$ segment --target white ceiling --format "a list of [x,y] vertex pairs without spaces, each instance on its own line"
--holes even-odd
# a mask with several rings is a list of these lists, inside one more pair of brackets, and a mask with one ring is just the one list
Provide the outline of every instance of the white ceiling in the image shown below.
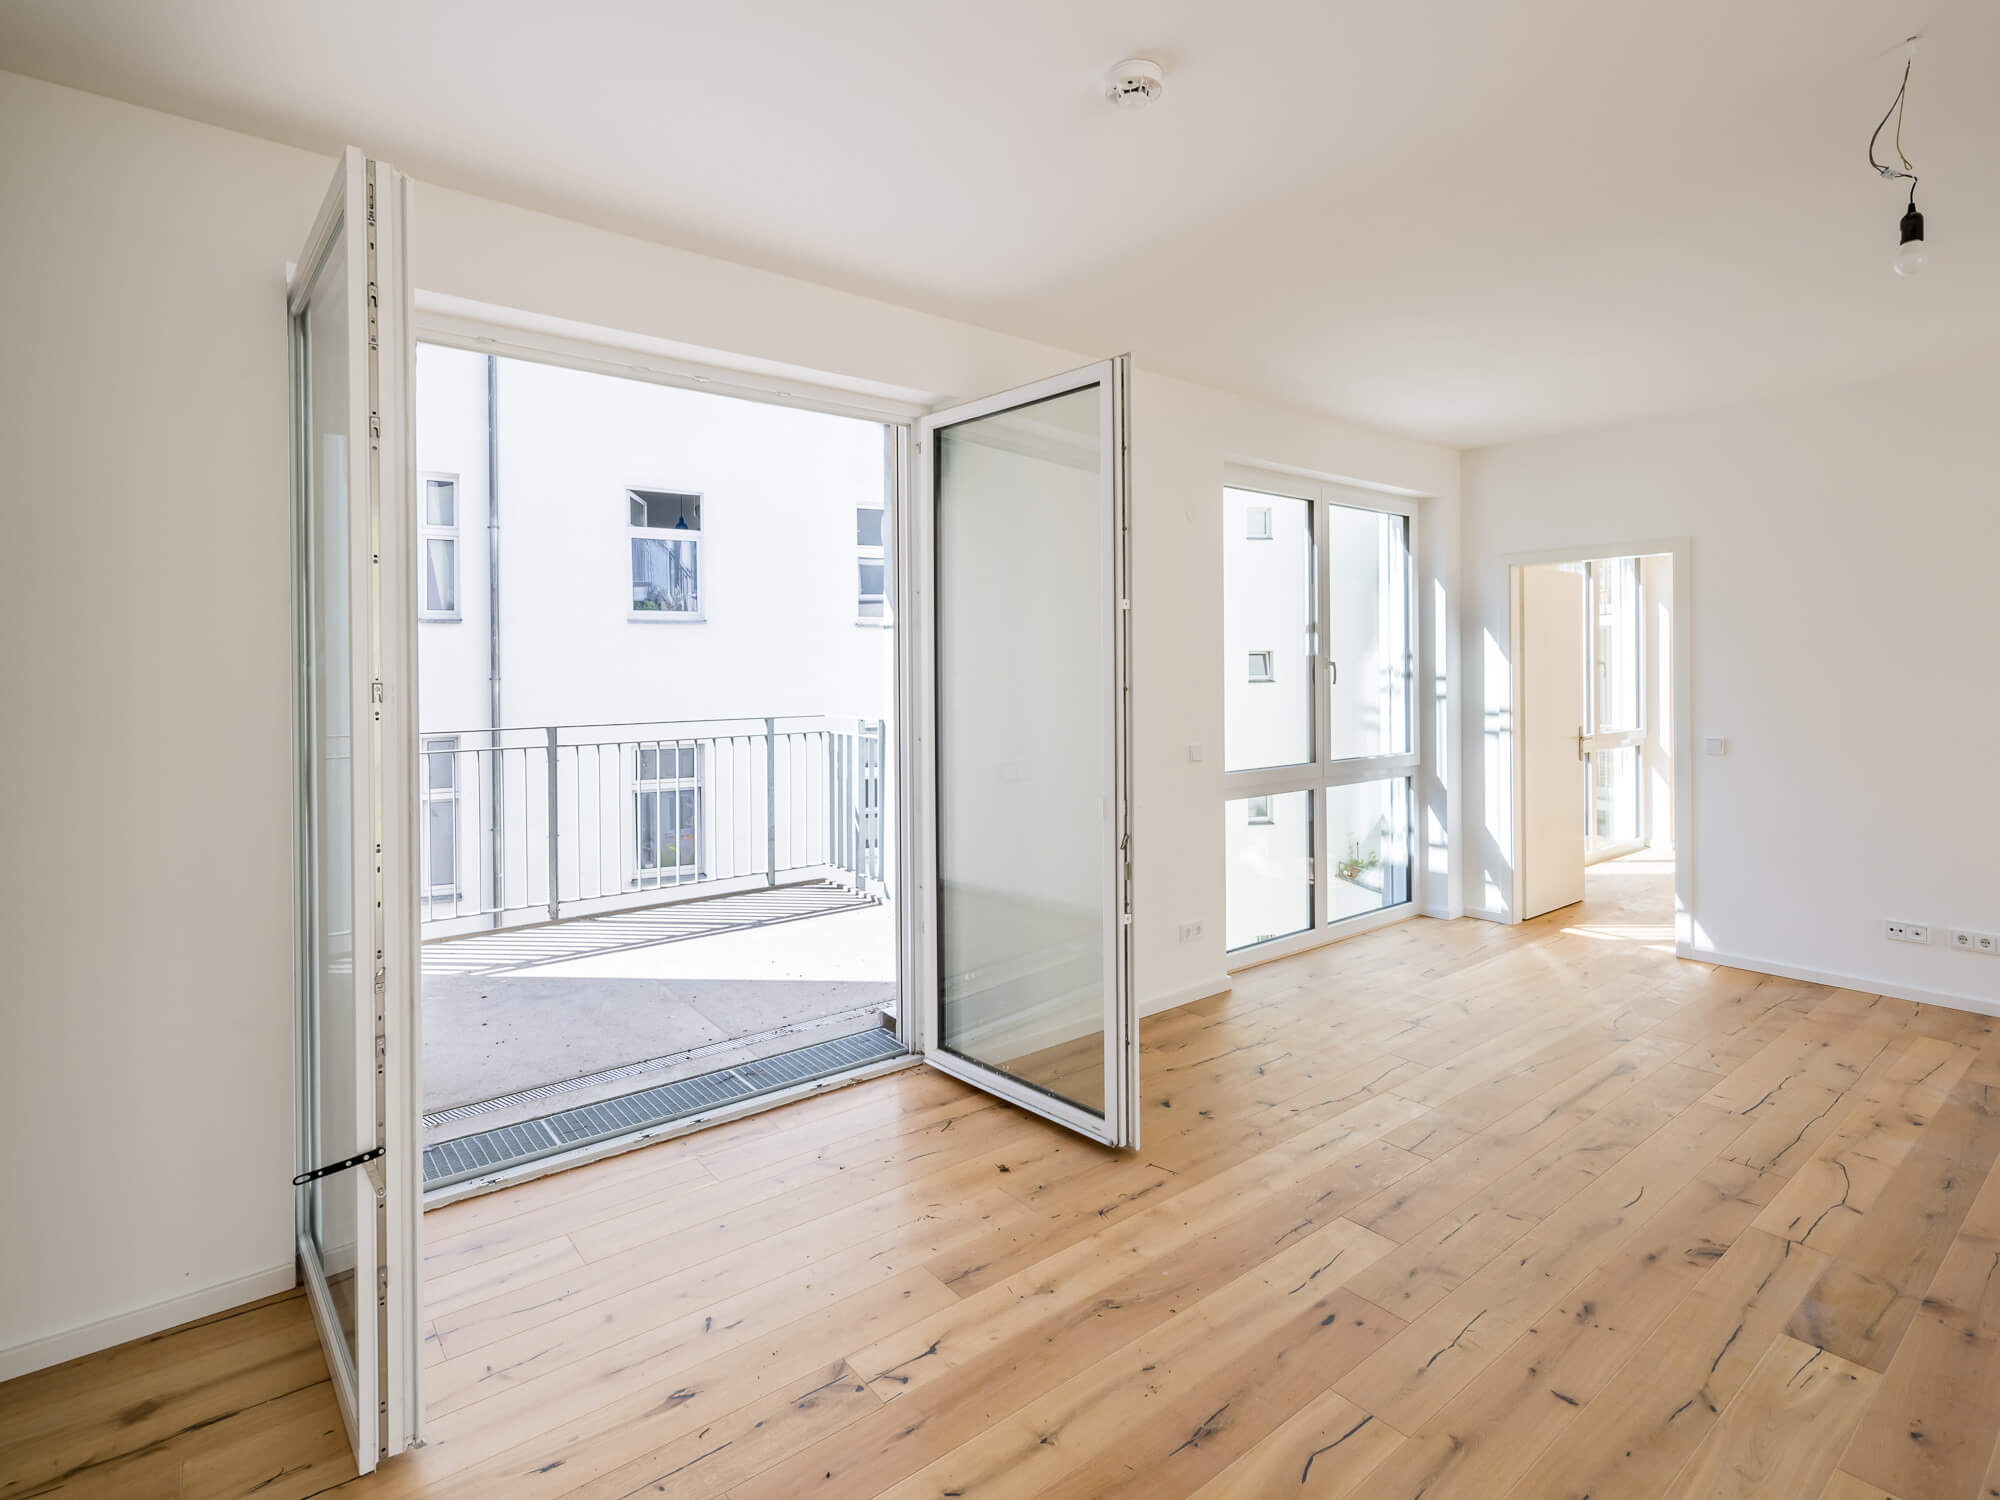
[[[1375,0],[1340,6],[1321,0],[744,0],[345,0],[331,5],[238,0],[12,0],[0,10],[0,66],[329,153],[349,140],[433,181],[1093,353],[1121,352],[1181,376],[1465,445],[1907,369],[1967,362],[2000,353],[2000,6],[1968,0]],[[1917,61],[1904,146],[1924,174],[1933,268],[1911,281],[1890,274],[1900,193],[1865,168],[1864,143],[1896,88],[1904,35],[1933,37]],[[1105,68],[1134,53],[1166,65],[1166,95],[1148,111],[1115,111],[1099,94]]]

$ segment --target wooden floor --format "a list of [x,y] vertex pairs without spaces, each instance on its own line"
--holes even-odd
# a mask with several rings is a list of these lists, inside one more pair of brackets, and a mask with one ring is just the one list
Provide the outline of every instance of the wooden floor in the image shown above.
[[1147,1023],[1143,1151],[1116,1158],[933,1074],[912,1072],[443,1210],[428,1217],[430,1444],[354,1481],[304,1304],[290,1296],[0,1386],[0,1495],[459,1497],[1242,1497],[1721,1497],[1940,1500],[2000,1495],[2000,1110],[2000,1037],[1989,1019],[1672,959],[1666,876],[1607,867],[1584,905],[1519,928],[1419,920],[1245,974],[1234,994]]

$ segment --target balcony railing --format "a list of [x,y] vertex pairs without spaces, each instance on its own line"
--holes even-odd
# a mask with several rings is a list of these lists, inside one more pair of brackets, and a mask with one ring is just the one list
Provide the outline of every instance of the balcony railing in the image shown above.
[[882,721],[810,716],[425,732],[420,745],[420,887],[426,938],[555,920],[737,890],[827,878],[863,892],[885,893],[886,728]]

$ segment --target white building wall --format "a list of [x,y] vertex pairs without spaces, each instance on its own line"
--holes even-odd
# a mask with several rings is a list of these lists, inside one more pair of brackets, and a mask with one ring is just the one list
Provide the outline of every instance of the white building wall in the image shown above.
[[[565,902],[668,890],[639,857],[638,803],[673,824],[676,791],[637,791],[639,740],[691,738],[698,805],[683,880],[746,877],[767,868],[766,778],[778,783],[776,859],[792,870],[830,859],[827,743],[779,737],[769,768],[763,720],[825,716],[880,725],[893,698],[891,635],[882,620],[859,618],[857,511],[885,502],[886,432],[880,424],[428,344],[419,346],[416,402],[420,474],[460,481],[460,619],[420,622],[420,732],[427,746],[456,745],[454,756],[425,763],[454,784],[451,802],[432,792],[427,839],[456,847],[456,863],[424,853],[435,882],[427,915],[460,924],[497,904],[533,918],[548,909],[548,781],[542,729],[560,730],[557,779],[558,864]],[[696,616],[633,610],[628,494],[633,488],[700,495]],[[488,429],[497,461],[500,524],[489,550]],[[499,649],[488,639],[490,558],[498,552]],[[502,735],[489,737],[496,660]]]
[[[858,621],[856,509],[884,501],[885,437],[880,424],[505,358],[497,363],[500,448],[502,704],[508,725],[585,724],[825,714],[884,718],[893,682],[888,630]],[[701,494],[700,620],[633,615],[627,496],[630,487]]]

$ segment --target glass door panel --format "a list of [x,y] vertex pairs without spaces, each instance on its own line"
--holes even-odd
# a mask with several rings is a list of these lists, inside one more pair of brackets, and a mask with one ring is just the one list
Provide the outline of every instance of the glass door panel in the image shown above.
[[1641,836],[1639,776],[1641,748],[1636,745],[1591,752],[1591,808],[1590,841],[1593,852],[1638,842]]
[[1292,791],[1225,802],[1225,866],[1226,878],[1225,949],[1232,952],[1311,929],[1313,922],[1313,860],[1312,792]]
[[1410,779],[1400,777],[1330,786],[1325,789],[1329,878],[1326,921],[1330,923],[1408,902],[1411,896],[1410,861]]
[[1226,771],[1305,764],[1312,759],[1315,596],[1311,501],[1232,487],[1224,489],[1224,758]]
[[1113,363],[938,415],[923,424],[930,474],[935,672],[934,739],[936,1010],[930,1057],[935,1064],[1111,1144],[1131,1144],[1136,1086],[1136,1021],[1129,994],[1123,842],[1122,367]]
[[1327,622],[1331,760],[1406,754],[1411,748],[1410,685],[1414,661],[1407,518],[1399,514],[1336,504],[1327,509],[1328,609]]
[[1643,792],[1640,773],[1645,724],[1642,697],[1644,637],[1640,588],[1640,561],[1636,556],[1592,560],[1579,566],[1586,580],[1585,689],[1588,726],[1580,745],[1587,760],[1586,824],[1588,857],[1595,859],[1622,852],[1643,842]]
[[1591,562],[1588,567],[1592,613],[1591,629],[1592,677],[1590,700],[1593,733],[1600,734],[1641,729],[1640,705],[1641,629],[1637,557],[1625,557]]

